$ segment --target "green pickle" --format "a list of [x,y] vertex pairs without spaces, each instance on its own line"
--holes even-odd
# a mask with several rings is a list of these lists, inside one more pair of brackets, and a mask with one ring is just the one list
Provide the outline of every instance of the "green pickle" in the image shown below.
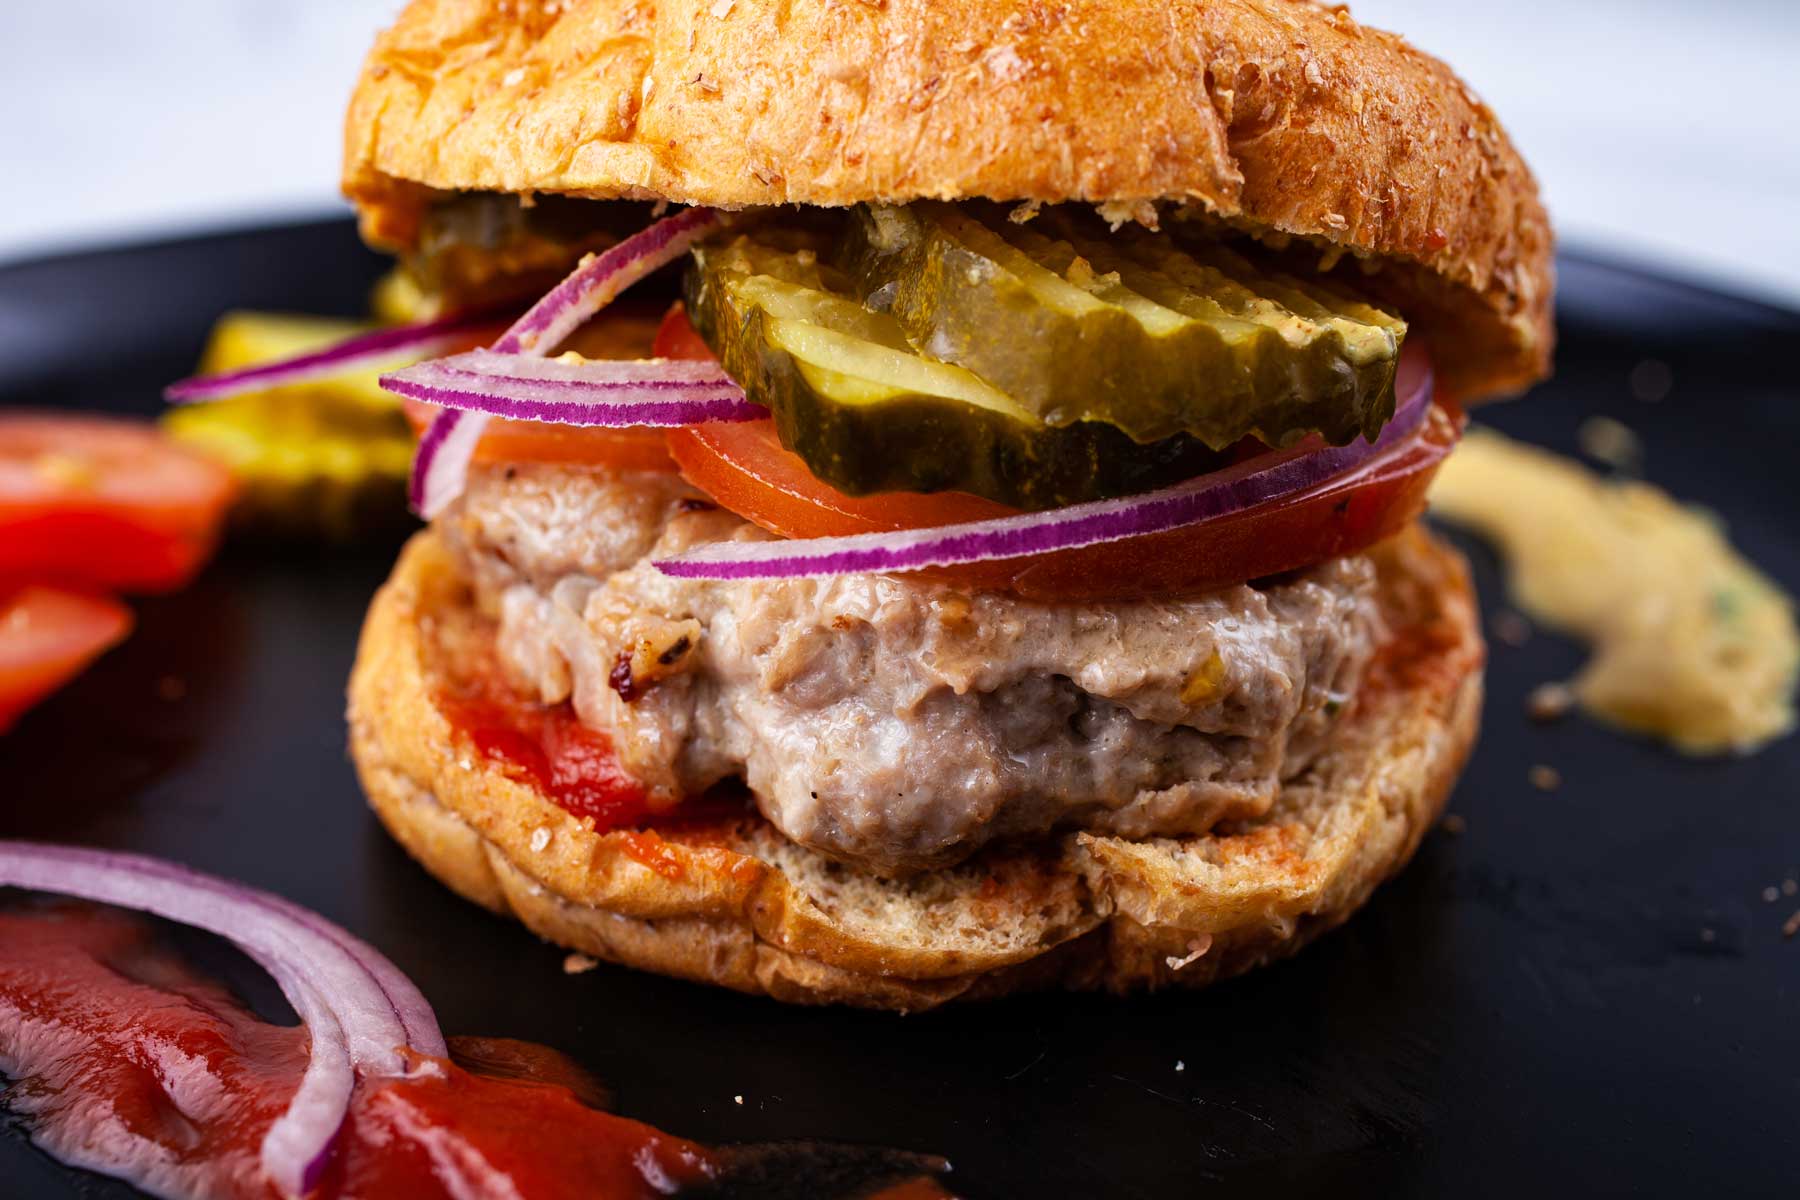
[[1108,422],[1079,420],[1055,427],[967,369],[920,354],[895,318],[861,304],[850,278],[831,264],[832,239],[826,234],[766,226],[725,245],[700,247],[687,279],[687,302],[695,327],[751,398],[770,408],[782,443],[802,457],[816,475],[847,493],[962,490],[1024,508],[1050,507],[1159,487],[1218,466],[1223,457],[1191,437],[1179,436],[1142,445]]
[[1337,445],[1378,431],[1394,411],[1393,379],[1405,326],[1397,317],[1321,285],[1262,270],[1243,256],[1212,243],[1134,229],[1111,234],[1097,219],[1052,209],[1027,226],[1009,221],[997,209],[927,203],[856,210],[840,259],[859,296],[895,318],[909,342],[933,358],[964,367],[1052,427],[1102,421],[1141,443],[1186,434],[1220,451],[1249,435],[1279,446],[1316,432]]
[[[312,382],[173,408],[163,415],[163,425],[175,439],[229,466],[243,484],[232,521],[246,532],[345,542],[396,529],[406,520],[405,488],[414,440],[394,397],[376,386],[377,370],[370,369]],[[368,327],[355,321],[239,311],[220,318],[201,360],[203,373],[225,371],[283,358],[332,343]]]

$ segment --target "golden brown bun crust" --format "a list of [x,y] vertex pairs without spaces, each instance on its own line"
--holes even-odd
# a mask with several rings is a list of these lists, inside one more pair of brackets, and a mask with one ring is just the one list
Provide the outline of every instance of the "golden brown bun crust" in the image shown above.
[[757,816],[662,830],[660,835],[596,834],[538,793],[469,753],[433,702],[430,623],[469,599],[433,533],[416,536],[371,607],[349,688],[352,754],[372,806],[403,847],[454,890],[567,947],[622,964],[794,1001],[919,1011],[948,1001],[1051,987],[1116,990],[1201,985],[1286,955],[1345,919],[1405,863],[1440,810],[1473,743],[1480,704],[1482,649],[1464,563],[1417,527],[1378,549],[1384,606],[1394,633],[1341,729],[1337,747],[1307,778],[1285,788],[1267,819],[1200,837],[1133,840],[1077,834],[1031,846],[993,848],[959,867],[904,881],[883,881],[832,863],[788,841]]
[[413,0],[369,54],[347,117],[344,189],[363,211],[365,235],[380,245],[406,246],[431,189],[653,198],[730,207],[930,198],[1195,204],[1252,232],[1294,235],[1387,263],[1377,290],[1407,311],[1437,346],[1448,386],[1468,396],[1517,389],[1546,373],[1551,351],[1551,233],[1531,175],[1491,112],[1442,64],[1392,35],[1299,0],[649,0]]

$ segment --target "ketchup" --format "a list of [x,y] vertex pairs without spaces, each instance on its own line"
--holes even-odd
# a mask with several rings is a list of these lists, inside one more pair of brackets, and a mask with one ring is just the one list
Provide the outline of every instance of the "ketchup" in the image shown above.
[[620,764],[607,735],[580,722],[570,704],[542,705],[519,696],[502,682],[497,671],[487,671],[452,686],[440,686],[435,699],[440,710],[476,753],[537,789],[575,817],[592,820],[599,831],[640,822],[648,814],[647,792]]
[[[309,1036],[305,1028],[269,1025],[248,1011],[222,986],[196,975],[144,919],[114,909],[66,901],[0,910],[0,1072],[12,1080],[0,1095],[39,1147],[64,1163],[114,1175],[161,1196],[275,1200],[259,1162],[262,1137],[295,1092],[307,1063]],[[712,1149],[604,1111],[605,1090],[575,1062],[554,1050],[502,1038],[450,1038],[448,1059],[407,1052],[413,1070],[406,1078],[359,1078],[330,1163],[309,1200],[428,1200],[514,1196],[521,1200],[637,1200],[683,1194],[725,1194],[742,1177],[756,1194],[875,1200],[955,1200],[933,1177],[949,1168],[940,1158],[869,1147],[820,1147],[800,1142]]]
[[434,693],[435,704],[467,748],[518,781],[529,783],[571,815],[590,821],[596,832],[637,828],[622,840],[626,853],[659,873],[678,878],[683,868],[663,839],[644,825],[693,831],[709,825],[728,823],[749,812],[750,796],[740,783],[724,780],[700,794],[684,798],[677,807],[651,814],[646,790],[620,763],[606,734],[582,723],[568,702],[545,706],[509,689],[496,665],[461,680],[439,680]]
[[[112,910],[64,904],[0,914],[0,1066],[14,1081],[4,1095],[40,1147],[67,1163],[122,1177],[161,1195],[268,1198],[274,1195],[258,1164],[262,1135],[287,1104],[307,1063],[308,1032],[264,1023],[157,943],[150,925]],[[584,1073],[567,1058],[548,1049],[495,1039],[451,1039],[451,1060],[412,1055],[415,1073],[404,1079],[360,1079],[332,1162],[314,1195],[323,1200],[341,1197],[448,1198],[499,1194],[542,1200],[648,1200],[709,1180],[718,1172],[716,1155],[694,1143],[591,1107],[577,1096]]]

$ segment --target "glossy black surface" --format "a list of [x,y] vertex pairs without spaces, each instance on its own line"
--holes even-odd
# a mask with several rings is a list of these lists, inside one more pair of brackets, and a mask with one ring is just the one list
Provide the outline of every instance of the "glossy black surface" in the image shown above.
[[[0,743],[0,816],[5,834],[148,850],[282,892],[371,939],[421,983],[448,1031],[525,1037],[567,1050],[612,1086],[622,1112],[713,1142],[806,1138],[882,1144],[948,1155],[964,1196],[1602,1195],[1790,1195],[1800,1166],[1800,947],[1779,929],[1800,898],[1764,903],[1763,888],[1800,874],[1800,739],[1739,761],[1695,762],[1573,719],[1547,728],[1527,722],[1523,699],[1535,684],[1570,673],[1579,651],[1550,635],[1494,649],[1484,739],[1452,804],[1467,832],[1431,834],[1413,865],[1352,922],[1295,960],[1205,993],[1134,999],[1050,996],[912,1018],[799,1009],[610,968],[565,977],[561,952],[449,895],[393,847],[364,808],[343,749],[342,690],[364,605],[391,552],[306,558],[239,548],[186,594],[141,604],[139,633]],[[1800,590],[1800,385],[1794,381],[1800,317],[1589,261],[1563,262],[1560,374],[1527,401],[1483,412],[1495,425],[1568,452],[1583,417],[1609,413],[1641,433],[1651,479],[1723,513],[1740,545],[1790,590]],[[158,385],[188,370],[211,319],[231,305],[354,313],[378,266],[340,222],[237,234],[0,269],[0,402],[154,411]],[[126,1195],[118,1185],[61,1170],[10,1133],[0,1137],[0,1195]],[[1668,363],[1675,384],[1660,403],[1634,399],[1627,376],[1645,358]],[[1490,615],[1501,592],[1490,555],[1472,549]],[[1537,791],[1526,776],[1540,762],[1562,772],[1560,791]],[[168,677],[182,681],[182,699],[159,697]]]

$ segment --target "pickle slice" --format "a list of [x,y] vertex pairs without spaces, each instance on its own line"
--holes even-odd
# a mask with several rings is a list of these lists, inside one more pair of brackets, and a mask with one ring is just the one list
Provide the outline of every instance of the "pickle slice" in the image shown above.
[[928,203],[858,209],[841,260],[867,303],[891,313],[913,345],[934,358],[965,367],[1053,426],[1103,420],[1142,443],[1184,433],[1220,450],[1249,435],[1279,446],[1316,431],[1335,444],[1378,431],[1392,413],[1394,371],[1406,326],[1398,318],[1326,288],[1259,270],[1244,257],[1221,247],[1178,244],[1172,237],[1140,230],[1110,235],[1098,221],[1055,210],[1026,227],[980,207]]
[[1154,488],[1214,468],[1221,457],[1193,438],[1179,437],[1142,445],[1105,422],[1077,421],[1061,428],[1047,424],[1009,396],[964,368],[919,354],[897,321],[858,302],[848,277],[830,265],[828,237],[766,228],[727,245],[698,247],[687,281],[688,308],[696,328],[751,398],[769,407],[782,443],[801,456],[816,475],[847,493],[962,490],[1022,508],[1043,508]]
[[[377,387],[378,370],[370,368],[301,384],[170,409],[161,420],[171,436],[231,468],[244,485],[233,511],[233,524],[256,533],[347,542],[393,531],[405,520],[405,487],[414,441],[394,396]],[[227,371],[284,358],[328,345],[370,327],[365,323],[331,318],[244,311],[225,314],[215,326],[199,364],[203,373]]]
[[552,195],[522,196],[492,192],[465,192],[446,195],[422,213],[416,244],[402,259],[404,269],[424,295],[432,297],[443,312],[513,301],[531,301],[562,279],[585,252],[603,250],[649,223],[650,204],[636,201],[597,201]]
[[177,440],[228,466],[244,485],[233,511],[233,524],[252,533],[343,542],[366,540],[395,530],[406,520],[405,487],[414,447],[411,432],[397,408],[383,412],[314,395],[299,401],[292,393],[268,392],[173,408],[162,417],[163,426]]

